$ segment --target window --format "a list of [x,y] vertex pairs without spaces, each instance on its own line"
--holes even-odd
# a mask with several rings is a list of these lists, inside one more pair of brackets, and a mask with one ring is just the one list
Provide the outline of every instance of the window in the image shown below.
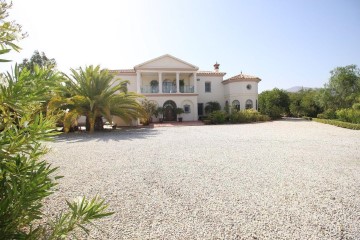
[[151,93],[158,93],[159,91],[159,89],[158,85],[159,85],[157,80],[152,80],[150,83],[151,89]]
[[253,101],[249,99],[246,101],[245,108],[248,109],[252,109],[253,107]]
[[205,82],[205,92],[211,92],[211,82]]
[[238,112],[240,109],[240,102],[238,100],[234,100],[232,103],[233,108],[237,110]]
[[251,90],[252,86],[253,85],[249,84],[245,87],[249,90]]
[[184,113],[190,113],[190,105],[184,105]]

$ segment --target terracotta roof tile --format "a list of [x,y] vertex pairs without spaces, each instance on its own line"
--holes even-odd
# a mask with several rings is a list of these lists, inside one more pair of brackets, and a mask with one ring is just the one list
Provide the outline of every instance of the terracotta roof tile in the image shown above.
[[219,76],[223,76],[227,73],[223,72],[220,72],[208,71],[197,71],[197,75],[201,75],[205,76],[204,75],[206,76],[211,75]]
[[248,75],[242,73],[238,75],[237,75],[223,81],[234,80],[246,80],[251,79],[262,80],[259,77]]
[[119,69],[117,70],[109,70],[110,73],[116,73],[114,74],[119,73],[135,73],[135,70],[133,69]]

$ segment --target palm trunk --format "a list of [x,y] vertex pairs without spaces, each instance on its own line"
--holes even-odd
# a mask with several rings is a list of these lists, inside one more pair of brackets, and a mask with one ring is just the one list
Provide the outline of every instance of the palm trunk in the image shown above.
[[93,116],[89,116],[90,114],[87,116],[86,117],[86,131],[89,131],[90,133],[94,133],[95,125],[95,118]]

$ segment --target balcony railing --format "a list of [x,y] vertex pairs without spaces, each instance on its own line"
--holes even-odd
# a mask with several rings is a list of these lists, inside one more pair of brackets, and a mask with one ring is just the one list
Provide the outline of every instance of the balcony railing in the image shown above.
[[180,92],[183,93],[194,93],[194,86],[188,85],[184,85],[186,86],[180,86]]
[[[159,87],[157,86],[144,85],[146,86],[141,86],[141,93],[159,93]],[[180,93],[194,93],[194,86],[188,85],[184,86],[180,86]],[[165,93],[176,93],[176,86],[163,86],[162,92]]]
[[142,86],[141,89],[141,93],[159,93],[159,87],[157,86]]

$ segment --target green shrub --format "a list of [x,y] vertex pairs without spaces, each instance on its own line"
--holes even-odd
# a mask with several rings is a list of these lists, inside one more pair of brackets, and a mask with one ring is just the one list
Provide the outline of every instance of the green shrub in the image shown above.
[[318,122],[332,125],[344,128],[356,130],[360,130],[360,124],[356,124],[352,123],[344,122],[336,120],[325,119],[313,118],[313,122],[314,121]]
[[360,123],[360,110],[356,110],[352,108],[348,108],[346,109],[341,109],[336,111],[336,114],[337,118],[341,121],[352,123]]
[[336,111],[332,109],[327,109],[327,110],[320,114],[317,114],[317,118],[326,119],[336,119],[337,115],[336,117]]
[[220,110],[216,110],[218,111],[215,111],[209,114],[208,118],[212,124],[221,124],[225,123],[226,117],[227,116],[226,112]]
[[247,110],[236,111],[232,111],[232,112],[229,117],[230,122],[233,123],[246,123],[262,121],[269,121],[270,119],[270,117],[266,115],[263,115],[258,112],[255,110],[251,109],[247,109]]
[[360,103],[354,103],[352,107],[355,111],[356,110],[360,111]]

